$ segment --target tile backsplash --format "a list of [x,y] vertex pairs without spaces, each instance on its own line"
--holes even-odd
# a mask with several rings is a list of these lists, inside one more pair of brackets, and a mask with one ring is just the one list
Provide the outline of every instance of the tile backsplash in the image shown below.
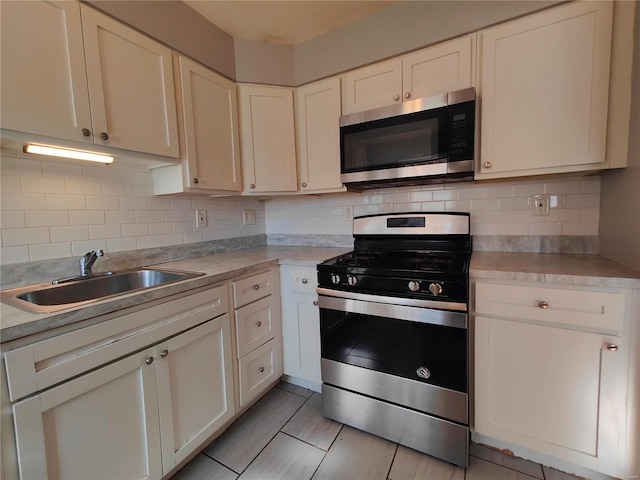
[[[115,165],[96,166],[65,161],[37,160],[19,153],[3,151],[0,157],[1,195],[1,228],[0,263],[4,265],[81,256],[89,250],[99,249],[113,253],[267,234],[267,243],[326,245],[350,244],[353,215],[415,211],[471,211],[472,235],[491,240],[486,245],[498,245],[495,239],[571,237],[597,239],[600,213],[600,176],[584,176],[453,184],[372,190],[361,193],[343,193],[319,196],[275,197],[267,201],[246,197],[210,198],[153,197],[151,173],[147,170]],[[551,207],[549,216],[532,216],[532,196],[540,193],[549,193]],[[207,210],[208,224],[206,228],[196,229],[196,210]],[[243,210],[255,210],[256,225],[243,225]]]
[[[152,177],[150,171],[114,165],[93,165],[67,161],[39,160],[3,150],[0,159],[1,194],[0,199],[0,221],[1,231],[0,260],[3,265],[34,261],[80,256],[88,251],[98,249],[111,253],[265,234],[264,202],[250,198],[198,198],[154,197],[152,193]],[[196,210],[207,210],[208,223],[206,228],[196,229]],[[256,225],[243,225],[243,212],[246,208],[256,212]]]

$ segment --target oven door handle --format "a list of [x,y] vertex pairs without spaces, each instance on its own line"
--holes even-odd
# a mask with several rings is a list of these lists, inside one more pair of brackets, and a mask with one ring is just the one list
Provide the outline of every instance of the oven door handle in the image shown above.
[[[319,309],[325,309],[381,317],[391,318],[421,323],[446,326],[464,329],[468,329],[468,314],[463,312],[438,310],[433,308],[418,307],[353,298],[331,296],[335,291],[327,289],[317,288]],[[347,293],[354,297],[361,294]],[[387,299],[392,297],[376,297]],[[402,301],[402,299],[393,299],[397,301]],[[372,297],[377,296],[366,295]]]

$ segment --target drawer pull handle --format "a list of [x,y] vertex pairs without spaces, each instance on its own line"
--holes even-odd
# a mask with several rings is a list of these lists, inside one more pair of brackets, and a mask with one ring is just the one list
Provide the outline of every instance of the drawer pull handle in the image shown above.
[[540,301],[538,304],[538,307],[542,309],[546,309],[550,306],[549,305],[548,303],[544,301]]
[[619,347],[615,344],[605,344],[605,348],[609,351],[614,352],[618,351]]
[[309,281],[305,278],[304,277],[301,281],[301,283],[306,285],[308,282]]
[[261,327],[262,324],[261,321],[258,321],[256,324],[257,327]]
[[254,290],[259,290],[260,286],[257,284],[253,286]]
[[167,349],[163,350],[162,350],[160,354],[161,358],[165,358],[167,357],[169,352],[168,351]]
[[316,299],[314,302],[313,300],[313,305],[316,306],[318,306],[318,302]]
[[265,368],[262,366],[259,367],[259,372],[262,373],[264,372]]
[[151,365],[153,363],[154,359],[154,357],[152,356],[145,358],[145,364],[147,365]]

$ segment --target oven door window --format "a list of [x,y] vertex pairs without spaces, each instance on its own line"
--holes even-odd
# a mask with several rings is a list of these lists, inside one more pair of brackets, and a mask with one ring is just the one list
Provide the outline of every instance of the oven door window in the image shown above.
[[448,117],[446,107],[353,125],[341,127],[341,147],[342,173],[350,173],[403,167],[422,164],[437,163],[447,157],[448,151],[447,129],[448,125]]
[[321,309],[321,358],[377,371],[467,393],[467,329],[441,326],[375,316],[365,315],[326,309]]

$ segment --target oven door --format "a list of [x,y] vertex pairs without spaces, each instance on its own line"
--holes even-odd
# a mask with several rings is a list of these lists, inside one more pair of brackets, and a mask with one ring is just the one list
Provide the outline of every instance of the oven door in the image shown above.
[[336,297],[331,296],[328,289],[319,289],[322,371],[323,383],[448,419],[463,424],[468,424],[468,344],[467,313],[401,305],[402,299],[394,298],[395,304],[373,302],[359,299],[360,294],[353,294],[353,298],[345,298],[345,292],[340,291]]

